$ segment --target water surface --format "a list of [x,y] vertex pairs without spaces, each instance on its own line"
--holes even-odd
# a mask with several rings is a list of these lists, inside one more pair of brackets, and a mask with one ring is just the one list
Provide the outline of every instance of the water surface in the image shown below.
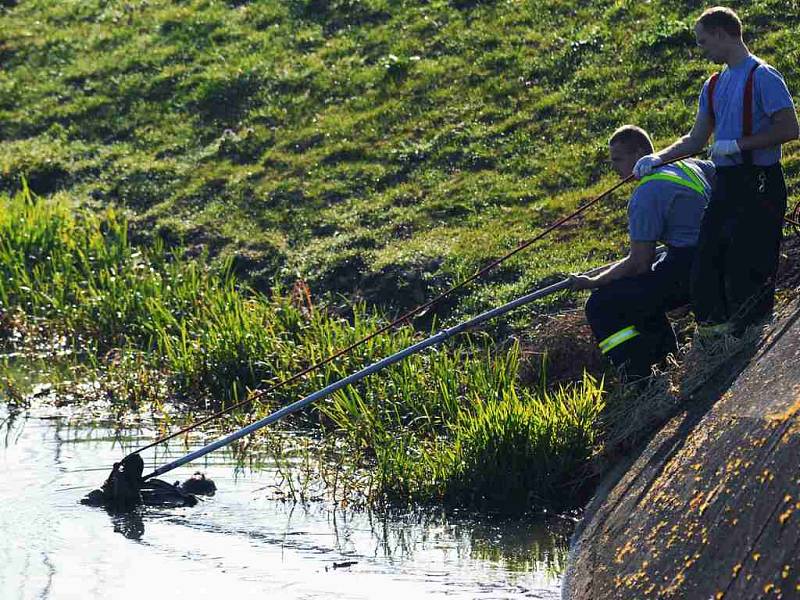
[[[276,500],[268,492],[276,477],[269,464],[256,470],[242,468],[225,452],[214,452],[205,463],[189,465],[165,477],[183,480],[199,468],[216,481],[219,493],[195,507],[183,509],[144,509],[128,515],[114,515],[102,509],[81,506],[77,500],[104,480],[113,461],[152,438],[152,430],[115,428],[108,424],[82,424],[73,418],[52,415],[52,410],[35,410],[12,417],[0,398],[0,598],[5,599],[89,599],[164,598],[180,592],[194,599],[209,598],[365,599],[370,598],[560,598],[560,576],[566,557],[569,527],[559,522],[546,524],[530,519],[506,520],[428,510],[382,513],[333,509],[329,503],[314,502],[303,505]],[[155,458],[160,464],[185,452],[182,443]]]

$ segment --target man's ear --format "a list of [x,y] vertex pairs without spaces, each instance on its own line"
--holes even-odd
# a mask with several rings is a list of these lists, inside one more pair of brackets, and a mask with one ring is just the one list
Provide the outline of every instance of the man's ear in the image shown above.
[[711,31],[711,35],[718,41],[725,42],[729,43],[735,41],[735,37],[730,35],[721,28],[718,28]]

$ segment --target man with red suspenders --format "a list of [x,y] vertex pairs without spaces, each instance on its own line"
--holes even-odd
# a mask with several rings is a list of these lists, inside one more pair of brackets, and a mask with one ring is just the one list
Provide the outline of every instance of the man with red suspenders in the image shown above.
[[660,152],[642,157],[634,166],[634,175],[644,177],[664,161],[701,150],[713,132],[715,141],[711,151],[717,174],[716,187],[703,217],[697,252],[691,275],[691,296],[697,322],[703,330],[740,332],[744,327],[770,315],[774,304],[774,278],[777,267],[787,195],[781,164],[781,144],[797,138],[800,132],[793,101],[781,73],[750,53],[742,38],[741,21],[730,8],[716,7],[705,11],[695,22],[695,36],[698,45],[710,60],[727,65],[722,72],[711,77],[702,88],[696,120],[690,133]]

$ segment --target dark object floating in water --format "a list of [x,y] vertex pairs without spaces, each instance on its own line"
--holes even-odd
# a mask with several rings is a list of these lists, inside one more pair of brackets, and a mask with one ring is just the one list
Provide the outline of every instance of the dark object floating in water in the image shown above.
[[92,491],[79,502],[92,506],[101,506],[117,511],[129,511],[140,505],[164,507],[176,507],[195,506],[198,501],[194,494],[213,495],[216,490],[214,482],[198,472],[182,485],[173,485],[158,479],[143,480],[144,463],[139,454],[133,454],[114,464],[111,473],[100,488]]
[[216,493],[216,486],[213,480],[209,479],[201,472],[195,472],[192,477],[186,480],[181,485],[177,480],[174,485],[180,489],[181,491],[190,494],[212,496]]
[[[358,561],[344,561],[342,562],[334,562],[331,569],[336,570],[334,569],[348,568],[357,564],[358,564]],[[328,571],[328,567],[326,565],[325,570]]]

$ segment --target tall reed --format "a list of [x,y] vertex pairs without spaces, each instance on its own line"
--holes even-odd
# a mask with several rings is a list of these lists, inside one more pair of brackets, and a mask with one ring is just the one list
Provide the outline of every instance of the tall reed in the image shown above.
[[[160,244],[144,249],[130,246],[125,218],[111,207],[97,212],[73,209],[63,196],[42,201],[25,189],[15,197],[0,197],[0,310],[23,312],[26,318],[67,337],[108,374],[129,369],[150,382],[146,391],[130,387],[131,377],[115,389],[123,402],[152,397],[158,380],[142,376],[147,370],[166,376],[169,392],[195,408],[205,409],[244,399],[249,390],[283,378],[378,329],[384,320],[361,303],[351,307],[352,317],[347,319],[277,289],[265,296],[237,283],[228,263],[220,270],[211,270],[205,261],[166,253]],[[565,481],[588,456],[596,442],[594,426],[602,404],[602,386],[587,377],[580,385],[545,394],[519,388],[520,352],[517,346],[495,352],[487,334],[474,334],[451,346],[429,350],[334,394],[305,416],[305,421],[345,440],[359,467],[374,469],[377,495],[393,500],[426,499],[495,506],[554,505],[571,491]],[[369,341],[348,355],[282,389],[251,410],[256,417],[415,342],[423,335],[408,326]]]

